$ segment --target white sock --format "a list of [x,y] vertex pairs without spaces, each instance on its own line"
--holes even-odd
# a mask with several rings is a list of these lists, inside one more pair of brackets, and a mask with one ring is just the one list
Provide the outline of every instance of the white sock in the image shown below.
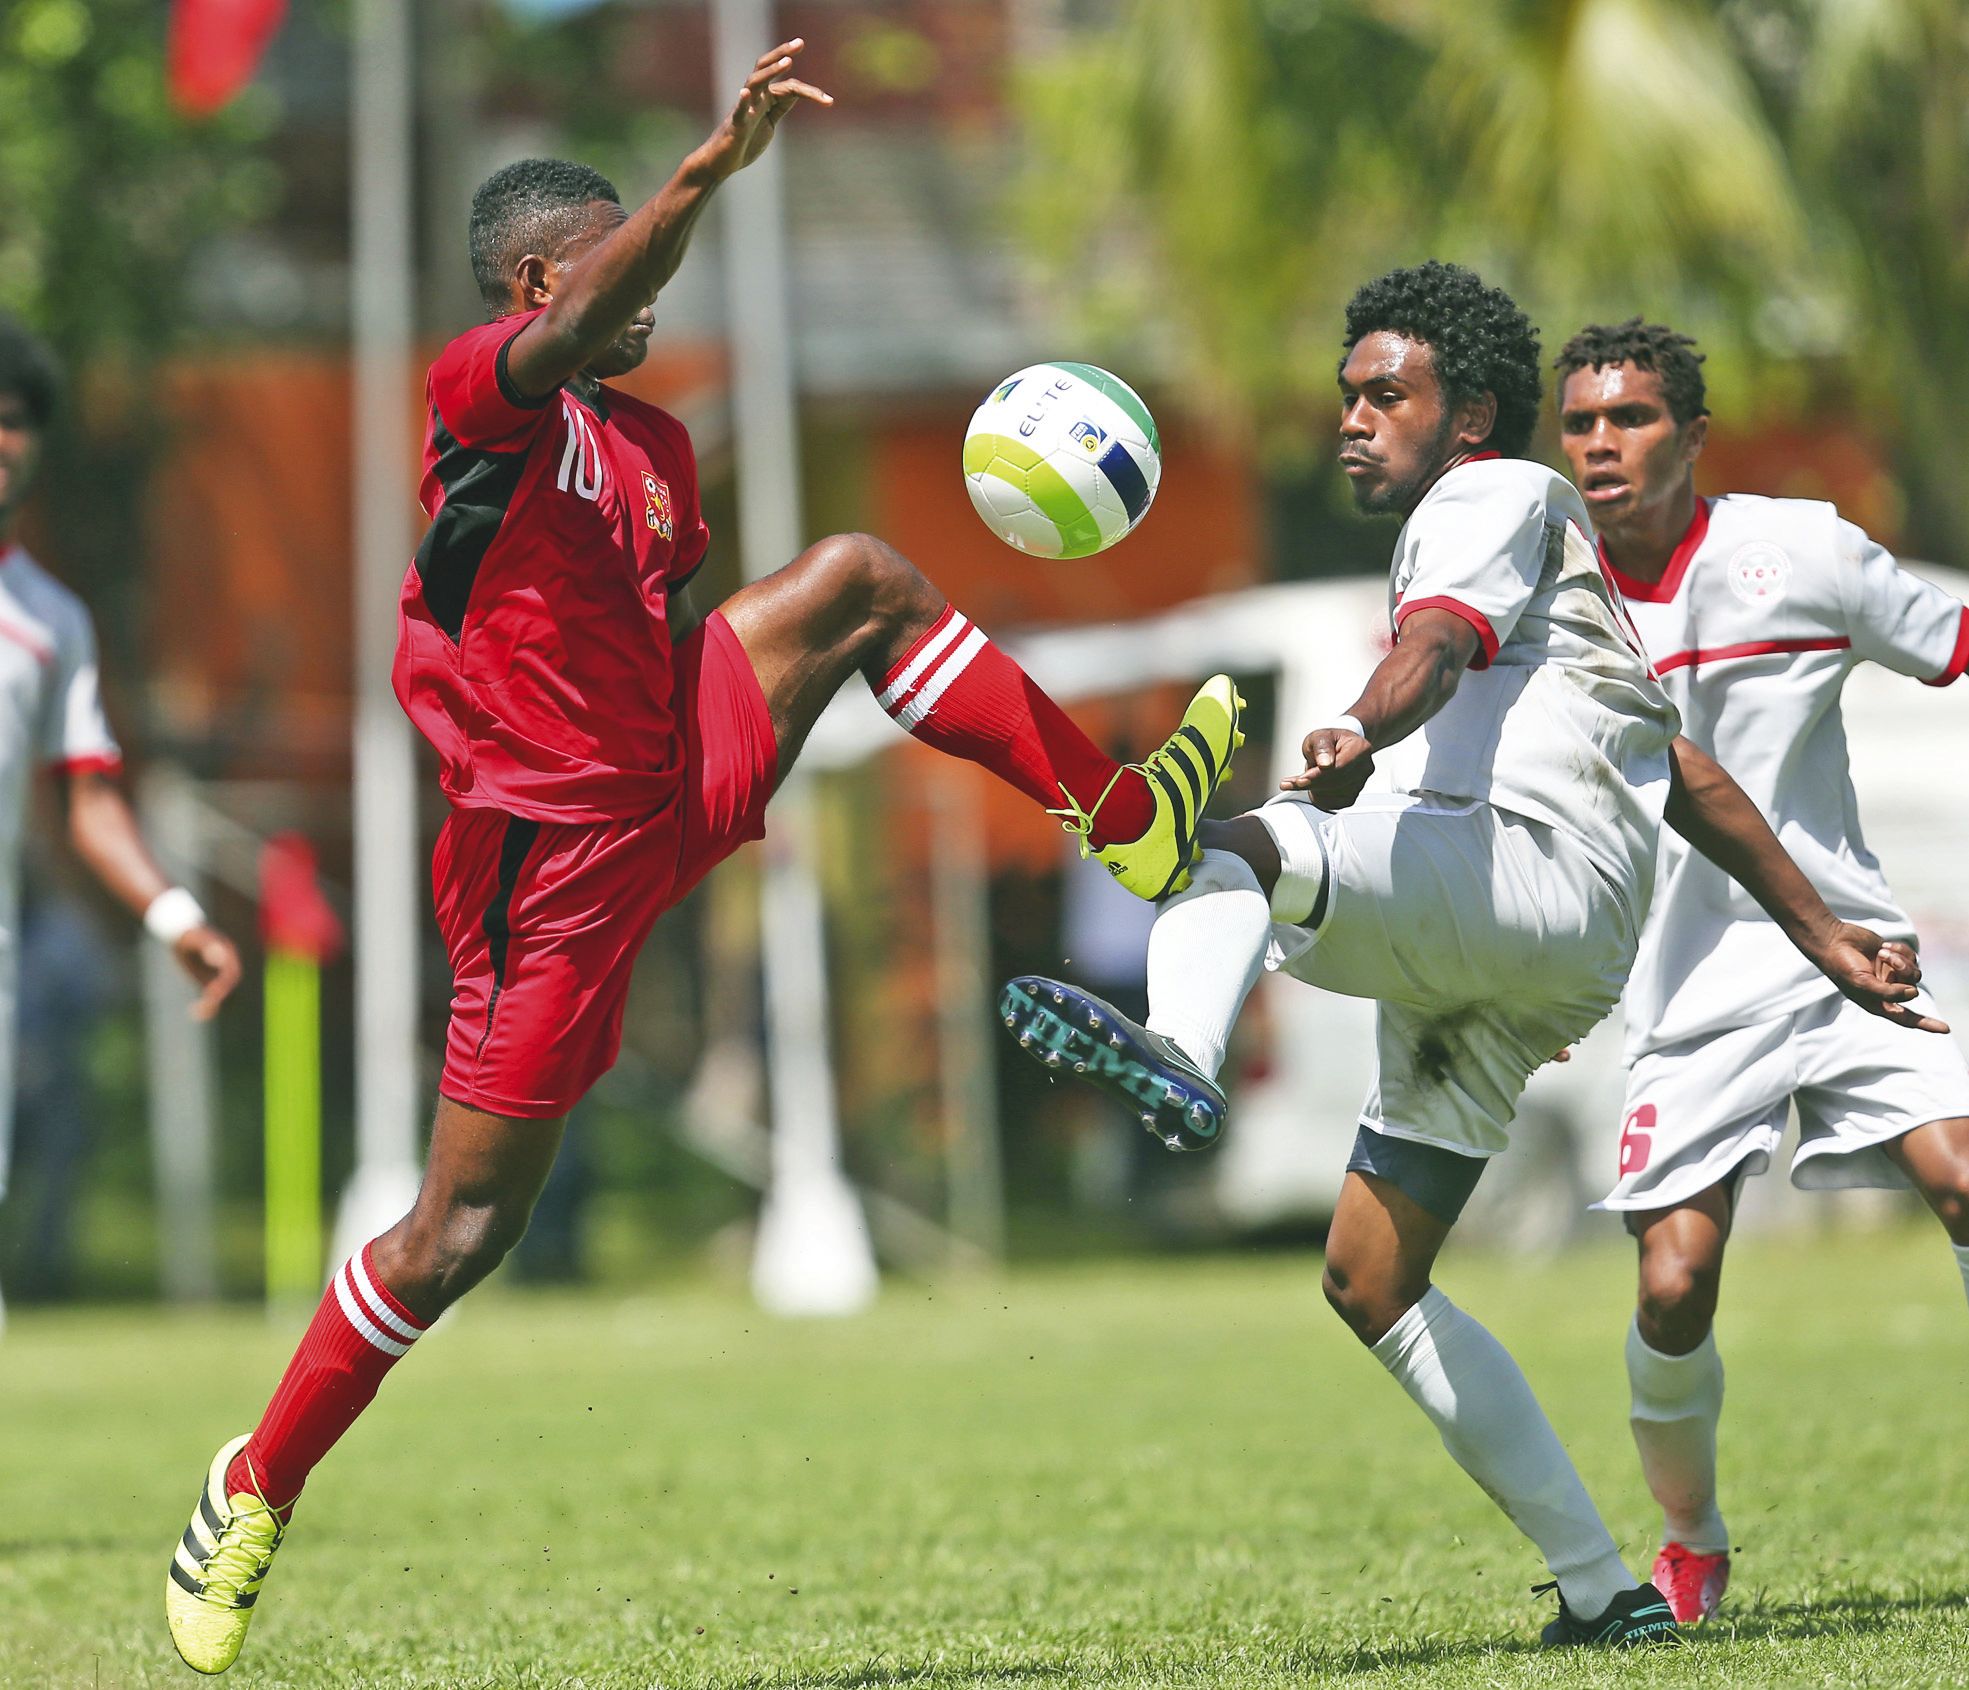
[[1649,1488],[1663,1511],[1663,1542],[1678,1542],[1700,1554],[1727,1552],[1730,1538],[1716,1500],[1716,1431],[1724,1394],[1724,1373],[1712,1331],[1696,1349],[1683,1356],[1666,1355],[1648,1346],[1635,1323],[1630,1325],[1625,1349],[1631,1389],[1631,1426]]
[[1239,855],[1209,849],[1193,872],[1192,886],[1162,904],[1150,935],[1146,973],[1150,1009],[1146,1026],[1176,1042],[1202,1072],[1214,1078],[1222,1065],[1231,1029],[1251,988],[1262,973],[1272,919],[1267,900],[1254,871]]
[[1951,1245],[1964,1283],[1965,1293],[1969,1293],[1969,1245]]
[[1571,1611],[1582,1618],[1598,1617],[1617,1596],[1637,1587],[1569,1459],[1515,1362],[1489,1332],[1432,1287],[1372,1349],[1375,1355],[1435,1424],[1450,1455],[1543,1552]]

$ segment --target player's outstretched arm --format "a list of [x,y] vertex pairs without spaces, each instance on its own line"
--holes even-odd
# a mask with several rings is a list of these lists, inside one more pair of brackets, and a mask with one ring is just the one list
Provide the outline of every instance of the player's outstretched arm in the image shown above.
[[1911,950],[1835,916],[1782,846],[1761,813],[1726,770],[1688,739],[1678,737],[1671,746],[1671,791],[1665,814],[1668,824],[1751,893],[1796,947],[1848,997],[1870,1012],[1910,1028],[1945,1034],[1948,1025],[1905,1006],[1915,995],[1920,972]]
[[202,990],[191,1011],[198,1020],[211,1017],[238,983],[241,965],[233,942],[203,919],[188,893],[173,889],[144,842],[134,814],[119,785],[105,773],[79,772],[62,777],[70,842],[77,853],[109,891],[147,925],[161,898],[178,900],[189,909],[189,918],[160,933],[181,967]]
[[1403,620],[1396,644],[1371,675],[1362,694],[1347,713],[1360,732],[1341,726],[1318,727],[1306,736],[1302,746],[1307,768],[1281,782],[1281,790],[1306,791],[1317,806],[1330,810],[1344,809],[1356,799],[1373,770],[1372,750],[1399,742],[1424,724],[1447,704],[1479,648],[1478,637],[1468,622],[1444,610],[1423,609]]
[[586,367],[626,331],[638,312],[650,303],[679,268],[695,222],[719,184],[763,154],[782,118],[802,101],[831,106],[833,97],[788,73],[806,43],[797,38],[772,49],[758,60],[729,116],[707,140],[686,158],[666,185],[574,265],[554,292],[541,285],[532,303],[547,306],[513,341],[507,356],[507,371],[517,390],[530,397],[547,396]]

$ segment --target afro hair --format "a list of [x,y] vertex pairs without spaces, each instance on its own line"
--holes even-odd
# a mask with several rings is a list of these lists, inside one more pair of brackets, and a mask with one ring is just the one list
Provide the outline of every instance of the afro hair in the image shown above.
[[1434,261],[1391,271],[1361,287],[1346,306],[1345,343],[1348,353],[1363,338],[1381,330],[1396,333],[1431,347],[1437,376],[1451,405],[1489,394],[1496,398],[1496,417],[1487,445],[1507,456],[1521,456],[1529,449],[1542,397],[1539,337],[1529,319],[1509,295],[1486,284],[1466,267]]
[[470,254],[475,279],[486,305],[496,312],[504,307],[515,264],[529,253],[552,257],[586,224],[587,207],[598,201],[621,202],[616,188],[605,176],[586,166],[558,159],[530,158],[508,163],[485,180],[473,194],[469,229]]
[[1627,363],[1658,375],[1671,416],[1678,426],[1708,414],[1705,384],[1701,368],[1704,359],[1693,338],[1635,316],[1617,325],[1589,324],[1567,342],[1554,362],[1561,385],[1579,370]]
[[56,411],[61,385],[58,368],[52,353],[43,342],[12,317],[0,313],[0,394],[12,395],[25,405],[33,428],[46,430]]

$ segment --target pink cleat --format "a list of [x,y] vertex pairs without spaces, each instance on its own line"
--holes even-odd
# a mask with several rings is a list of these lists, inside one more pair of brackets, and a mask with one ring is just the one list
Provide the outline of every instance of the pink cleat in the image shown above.
[[1652,1582],[1664,1595],[1678,1623],[1685,1625],[1697,1624],[1716,1615],[1730,1579],[1730,1558],[1728,1552],[1700,1553],[1672,1541],[1663,1546],[1654,1564]]

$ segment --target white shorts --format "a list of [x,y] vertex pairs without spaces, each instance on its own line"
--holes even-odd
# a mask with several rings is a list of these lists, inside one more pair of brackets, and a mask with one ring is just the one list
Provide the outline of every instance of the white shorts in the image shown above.
[[1579,845],[1550,827],[1486,805],[1370,794],[1334,815],[1289,794],[1256,811],[1279,847],[1284,870],[1272,901],[1275,913],[1304,916],[1308,924],[1275,923],[1269,965],[1326,990],[1377,1000],[1377,1072],[1360,1118],[1364,1127],[1470,1156],[1487,1157],[1505,1149],[1517,1102],[1531,1073],[1589,1032],[1616,1004],[1636,951],[1636,929],[1627,904]]
[[[1931,1121],[1969,1116],[1969,1061],[1953,1036],[1923,1034],[1896,1026],[1829,990],[1826,996],[1769,1020],[1677,1043],[1637,1058],[1629,1068],[1616,1185],[1596,1209],[1643,1212],[1677,1205],[1733,1175],[1764,1172],[1783,1137],[1789,1105],[1797,1106],[1802,1134],[1789,1173],[1800,1189],[1855,1187],[1907,1188],[1908,1180],[1880,1147]],[[1927,1014],[1936,1010],[1925,995],[1916,1001]]]

